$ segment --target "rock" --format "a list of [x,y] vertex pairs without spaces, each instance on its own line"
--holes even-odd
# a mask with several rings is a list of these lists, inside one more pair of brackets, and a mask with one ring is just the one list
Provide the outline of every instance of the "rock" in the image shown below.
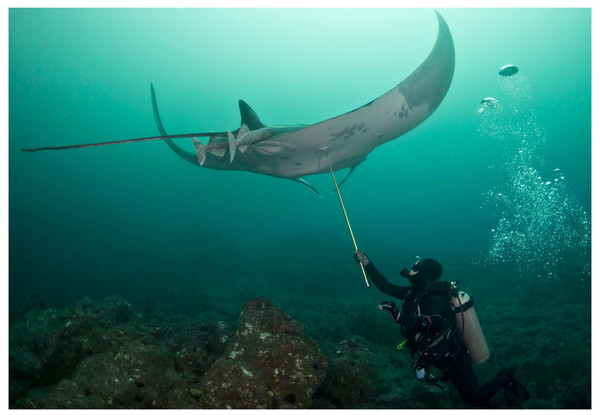
[[453,406],[450,400],[450,388],[440,388],[440,387],[422,382],[413,382],[412,389],[412,400],[414,403],[414,408],[419,409],[435,409],[452,408]]
[[96,354],[85,359],[78,365],[71,379],[64,379],[55,385],[46,389],[42,395],[34,391],[24,400],[23,408],[164,408],[169,407],[166,398],[171,385],[180,378],[176,372],[170,350],[164,345],[145,345],[138,341],[132,341],[121,346],[117,354],[107,353]]
[[267,299],[257,298],[246,303],[240,316],[235,340],[225,354],[212,365],[202,379],[201,405],[207,408],[311,408],[313,403],[313,395],[325,378],[328,364],[327,359],[315,342],[305,334],[302,324],[294,320],[279,308],[275,307]]
[[229,324],[197,317],[177,324],[156,322],[141,318],[127,301],[119,297],[110,297],[99,303],[85,298],[72,307],[63,309],[32,310],[19,322],[10,327],[10,403],[11,407],[47,408],[199,408],[199,379],[225,350],[235,331]]
[[11,309],[10,318],[10,322],[11,324],[15,322],[14,320],[18,320],[21,319],[31,311],[42,311],[48,307],[40,295],[36,293],[31,293],[24,298],[23,298],[19,308],[14,314]]
[[140,319],[129,303],[120,297],[110,297],[99,304],[85,298],[69,309],[60,310],[52,308],[43,309],[35,308],[25,315],[23,320],[10,326],[10,350],[9,354],[11,385],[11,403],[28,389],[51,385],[66,377],[70,376],[79,362],[86,357],[112,349],[122,343],[127,334],[123,327],[125,323],[134,324]]
[[184,377],[192,382],[198,382],[201,376],[203,376],[216,359],[225,352],[227,346],[234,334],[233,328],[227,323],[220,321],[214,321],[200,318],[192,322],[186,322],[174,328],[171,337],[170,344],[178,370],[182,373]]
[[374,390],[375,384],[375,369],[372,360],[372,353],[369,349],[367,343],[362,337],[354,335],[340,341],[329,354],[329,366],[326,379],[319,392],[320,396],[332,403],[336,408],[354,408],[367,403]]
[[261,408],[313,408],[313,395],[325,378],[328,362],[316,343],[305,334],[303,325],[263,298],[246,302],[240,317],[235,339],[233,329],[225,323],[199,317],[174,324],[142,319],[123,298],[111,297],[100,303],[84,299],[69,309],[31,309],[23,320],[11,326],[10,353],[11,370],[10,377],[11,407],[20,408]]

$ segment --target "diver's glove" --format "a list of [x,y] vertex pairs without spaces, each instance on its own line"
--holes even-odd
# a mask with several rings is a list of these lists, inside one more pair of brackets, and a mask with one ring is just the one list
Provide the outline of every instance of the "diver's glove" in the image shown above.
[[408,278],[410,275],[410,270],[406,269],[408,268],[404,268],[400,271],[400,275],[405,278]]
[[382,310],[387,311],[395,322],[399,322],[398,321],[400,317],[400,313],[395,303],[389,300],[385,300],[379,304],[379,309]]
[[370,261],[366,255],[366,254],[358,250],[356,251],[355,251],[354,255],[356,262],[360,264],[361,262],[363,266],[369,265]]

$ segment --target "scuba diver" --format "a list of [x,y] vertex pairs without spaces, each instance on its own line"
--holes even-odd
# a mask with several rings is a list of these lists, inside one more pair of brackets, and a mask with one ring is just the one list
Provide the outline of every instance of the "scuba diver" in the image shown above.
[[[414,365],[417,378],[434,384],[439,380],[451,382],[465,401],[471,406],[490,407],[489,399],[502,389],[508,405],[519,406],[529,398],[529,394],[523,385],[515,380],[512,368],[501,370],[494,379],[479,386],[472,364],[483,363],[489,356],[489,351],[473,306],[473,301],[466,293],[457,291],[457,284],[439,280],[442,274],[442,265],[434,259],[418,259],[410,270],[403,268],[399,275],[408,279],[410,286],[402,286],[390,283],[375,267],[365,254],[357,250],[354,255],[357,262],[362,264],[366,272],[376,287],[383,293],[404,301],[400,310],[393,301],[387,300],[380,303],[379,308],[388,312],[394,321],[401,325],[403,337],[410,351],[419,355]],[[442,371],[434,377],[428,370],[432,366]]]

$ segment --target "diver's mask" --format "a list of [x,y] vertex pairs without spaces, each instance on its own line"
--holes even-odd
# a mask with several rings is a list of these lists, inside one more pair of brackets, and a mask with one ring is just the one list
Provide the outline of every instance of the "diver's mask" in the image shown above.
[[423,268],[423,264],[420,257],[418,256],[417,255],[415,263],[412,265],[411,270],[415,272],[416,274],[411,275],[409,270],[407,268],[403,268],[400,273],[401,276],[408,279],[411,284],[413,286],[420,281],[420,277],[419,273]]
[[412,265],[411,269],[416,272],[418,272],[423,269],[423,264],[420,257],[417,256],[416,258],[416,262]]

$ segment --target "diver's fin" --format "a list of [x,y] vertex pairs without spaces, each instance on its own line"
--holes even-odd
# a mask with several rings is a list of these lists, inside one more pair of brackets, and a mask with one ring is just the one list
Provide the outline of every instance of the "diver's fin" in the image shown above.
[[202,144],[197,138],[193,137],[192,136],[192,141],[196,150],[198,161],[201,167],[204,163],[206,159],[206,145]]
[[504,396],[509,406],[519,407],[526,401],[531,397],[525,386],[513,379],[509,383],[504,386]]
[[293,178],[295,179],[290,179],[296,181],[306,186],[311,190],[318,196],[321,198],[323,198],[323,196],[311,185],[305,180],[300,178]]
[[241,125],[245,124],[251,131],[266,127],[260,120],[256,113],[251,109],[249,105],[242,100],[238,101],[241,117]]
[[232,163],[234,158],[237,146],[233,134],[228,129],[227,133],[230,155],[230,163]]

